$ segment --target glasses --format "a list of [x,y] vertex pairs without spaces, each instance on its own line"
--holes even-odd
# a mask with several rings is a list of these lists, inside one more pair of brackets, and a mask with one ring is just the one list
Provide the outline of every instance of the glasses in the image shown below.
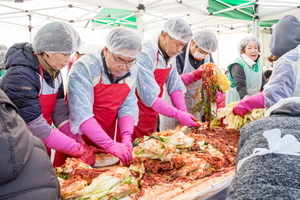
[[127,61],[116,59],[113,53],[110,52],[114,60],[117,64],[117,65],[121,66],[125,65],[129,67],[130,67],[136,63],[136,60],[135,59],[131,61]]

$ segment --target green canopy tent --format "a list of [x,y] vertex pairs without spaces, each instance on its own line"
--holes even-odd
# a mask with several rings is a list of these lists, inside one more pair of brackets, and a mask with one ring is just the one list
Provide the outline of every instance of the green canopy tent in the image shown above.
[[258,37],[259,35],[259,31],[260,27],[272,27],[272,25],[277,23],[280,18],[287,14],[292,14],[297,13],[299,16],[299,8],[300,2],[296,1],[292,1],[286,2],[276,0],[272,1],[264,0],[208,0],[208,11],[212,16],[216,16],[236,19],[240,19],[245,20],[251,22],[247,27],[253,27],[253,34]]

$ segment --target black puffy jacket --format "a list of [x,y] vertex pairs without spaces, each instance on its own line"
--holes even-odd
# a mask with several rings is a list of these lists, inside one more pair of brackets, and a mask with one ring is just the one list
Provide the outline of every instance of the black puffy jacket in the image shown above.
[[[21,116],[27,124],[32,121],[39,117],[42,113],[38,96],[41,88],[40,79],[40,71],[38,65],[38,60],[32,49],[32,45],[28,43],[16,43],[7,51],[5,59],[6,73],[2,78],[0,82],[0,88],[5,92],[12,102],[16,105],[19,110]],[[52,78],[47,71],[43,70],[44,74],[44,78],[50,87],[54,88],[54,82]],[[64,98],[64,93],[63,84],[61,84],[59,90],[57,99]]]
[[28,199],[35,200],[39,199],[48,200],[52,200],[59,199],[60,192],[59,187],[59,183],[57,179],[51,163],[44,146],[41,140],[33,136],[20,116],[16,107],[8,98],[2,90],[0,90],[0,168],[0,200],[23,200]]

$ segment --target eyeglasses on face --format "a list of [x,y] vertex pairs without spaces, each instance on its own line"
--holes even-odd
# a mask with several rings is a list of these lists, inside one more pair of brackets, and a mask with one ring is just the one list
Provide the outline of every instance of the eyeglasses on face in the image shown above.
[[131,61],[125,61],[120,59],[116,59],[113,53],[110,52],[114,60],[117,64],[117,65],[121,66],[125,65],[130,67],[131,66],[135,64],[136,63],[136,59],[135,59]]

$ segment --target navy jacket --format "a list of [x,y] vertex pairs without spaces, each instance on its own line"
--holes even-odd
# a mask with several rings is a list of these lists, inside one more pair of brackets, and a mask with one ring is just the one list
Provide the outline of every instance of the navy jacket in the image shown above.
[[[6,55],[6,61],[5,63],[7,71],[1,80],[0,84],[0,88],[5,92],[10,99],[18,108],[21,116],[27,124],[32,121],[38,117],[42,114],[38,97],[41,88],[40,79],[40,71],[38,65],[38,60],[36,56],[33,51],[31,44],[27,43],[17,43],[12,46],[8,51]],[[53,84],[53,78],[49,75],[47,71],[43,70],[44,74],[44,78],[50,87],[54,88]],[[64,93],[63,84],[61,84],[59,90],[57,99],[64,98]]]

